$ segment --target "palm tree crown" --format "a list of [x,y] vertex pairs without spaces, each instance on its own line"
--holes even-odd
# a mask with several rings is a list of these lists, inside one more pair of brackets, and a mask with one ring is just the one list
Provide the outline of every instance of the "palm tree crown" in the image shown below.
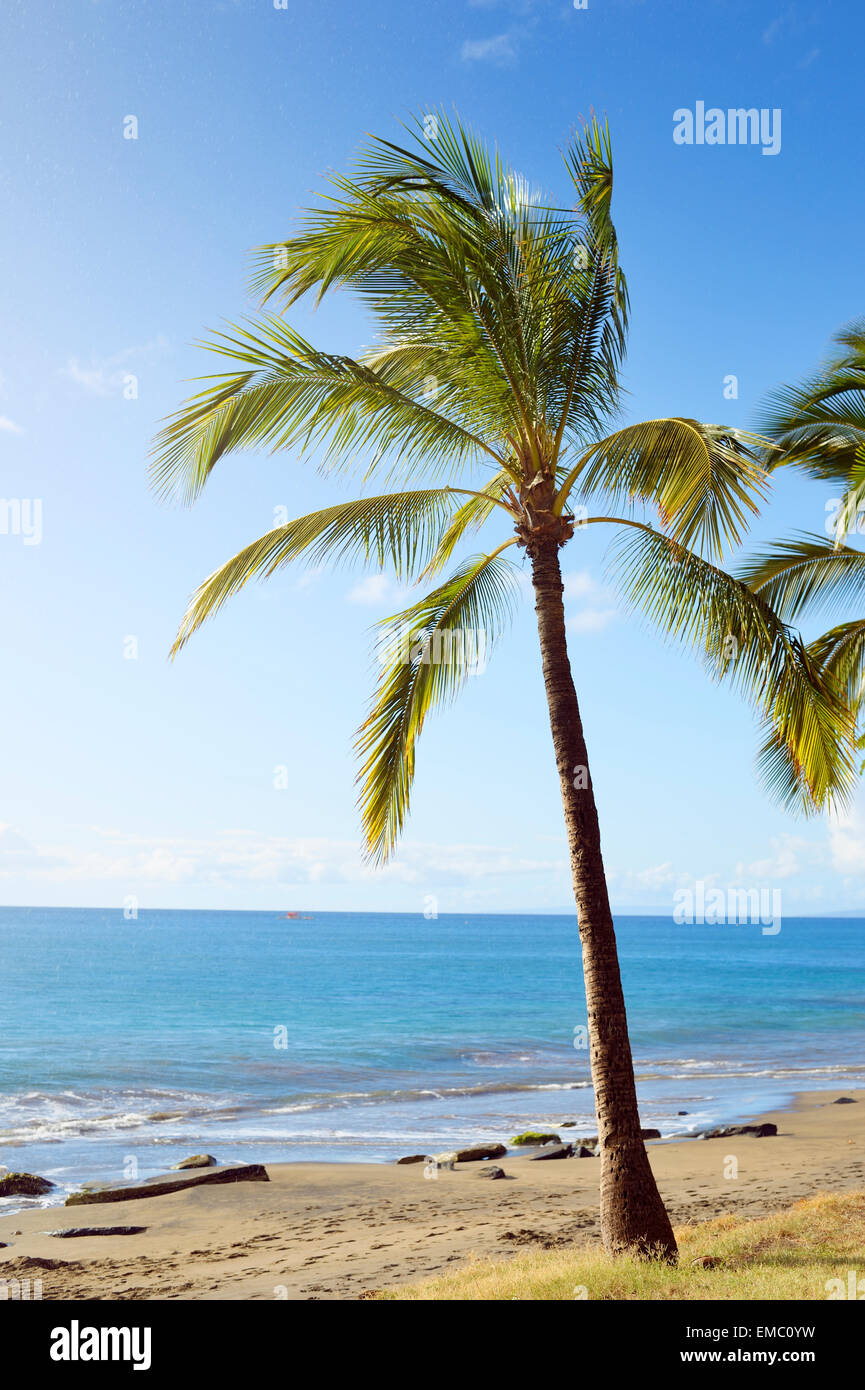
[[[467,674],[467,653],[454,642],[446,662],[430,658],[444,632],[481,629],[489,645],[500,633],[515,595],[510,547],[532,552],[544,539],[564,545],[577,524],[618,524],[622,533],[612,557],[626,595],[672,635],[697,645],[715,675],[731,677],[752,699],[765,723],[763,771],[810,809],[843,792],[849,780],[842,711],[800,642],[759,596],[718,567],[725,546],[737,544],[766,491],[758,439],[686,418],[653,420],[607,432],[618,408],[629,301],[611,217],[612,169],[607,128],[593,120],[562,154],[575,195],[574,208],[555,207],[462,126],[441,115],[416,121],[408,148],[373,139],[352,177],[333,177],[330,191],[291,238],[259,249],[256,290],[289,306],[304,296],[347,286],[362,298],[378,329],[376,344],[355,357],[317,350],[277,315],[264,316],[214,337],[207,345],[231,363],[171,418],[157,440],[153,477],[157,490],[193,502],[219,459],[237,449],[320,451],[322,468],[376,482],[376,492],[275,527],[206,578],[189,603],[173,651],[251,578],[266,578],[291,561],[357,560],[392,567],[399,578],[435,582],[423,597],[382,625],[382,680],[358,738],[362,815],[368,852],[381,859],[390,854],[406,818],[418,734],[431,707],[452,697]],[[441,577],[461,545],[495,516],[505,523],[503,540]]]

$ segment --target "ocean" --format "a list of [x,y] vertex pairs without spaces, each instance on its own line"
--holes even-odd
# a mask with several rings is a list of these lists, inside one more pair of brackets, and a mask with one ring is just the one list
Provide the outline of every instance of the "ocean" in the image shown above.
[[[315,912],[307,921],[272,912],[146,911],[127,921],[120,910],[1,908],[0,913],[0,1164],[50,1177],[58,1186],[47,1202],[60,1201],[83,1181],[146,1177],[202,1150],[224,1161],[384,1161],[485,1140],[504,1141],[520,1130],[577,1121],[577,1133],[596,1132],[586,1050],[576,1045],[586,1015],[574,915],[442,915]],[[786,919],[778,935],[764,935],[759,925],[678,925],[662,917],[622,917],[616,921],[643,1124],[673,1137],[784,1105],[796,1090],[855,1087],[865,1081],[865,921],[850,919]],[[33,1204],[18,1198],[0,1201],[0,1211]]]

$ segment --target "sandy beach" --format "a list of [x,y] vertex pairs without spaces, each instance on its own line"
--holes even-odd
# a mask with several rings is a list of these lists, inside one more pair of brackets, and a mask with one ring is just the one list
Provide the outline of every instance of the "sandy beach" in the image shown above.
[[[578,1244],[598,1240],[597,1159],[534,1162],[515,1150],[499,1161],[508,1179],[492,1181],[479,1176],[480,1163],[465,1164],[425,1179],[423,1165],[347,1164],[267,1164],[270,1181],[203,1187],[158,1197],[98,1205],[32,1209],[0,1218],[0,1241],[12,1243],[0,1251],[0,1278],[41,1278],[43,1300],[122,1299],[350,1299],[437,1273],[475,1255],[504,1259],[520,1248]],[[865,1091],[847,1091],[856,1104],[835,1104],[841,1092],[800,1093],[791,1109],[757,1117],[777,1124],[778,1136],[649,1143],[652,1165],[675,1225],[728,1213],[755,1218],[814,1194],[847,1192],[865,1187]],[[93,1226],[145,1226],[138,1235],[58,1239],[45,1232],[85,1224]],[[731,1155],[738,1161],[738,1177],[725,1177]]]

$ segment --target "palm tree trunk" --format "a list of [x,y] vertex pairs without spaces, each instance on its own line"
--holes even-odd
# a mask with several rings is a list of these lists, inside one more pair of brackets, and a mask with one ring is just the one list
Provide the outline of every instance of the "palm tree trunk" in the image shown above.
[[610,1254],[624,1249],[657,1250],[674,1259],[677,1249],[669,1218],[652,1174],[641,1133],[632,1060],[614,930],[601,851],[600,832],[581,719],[567,649],[558,542],[544,540],[531,548],[533,587],[553,743],[559,773],[582,948],[591,1069],[595,1098],[601,1161],[601,1228],[604,1245]]

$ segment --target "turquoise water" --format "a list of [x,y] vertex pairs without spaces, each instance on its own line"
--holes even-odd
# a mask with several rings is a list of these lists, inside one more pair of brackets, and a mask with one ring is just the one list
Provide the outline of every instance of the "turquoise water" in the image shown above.
[[[58,1182],[57,1199],[84,1180],[147,1176],[196,1151],[207,1150],[222,1160],[384,1160],[480,1139],[506,1139],[518,1129],[575,1119],[585,1133],[595,1129],[586,1053],[573,1048],[574,1029],[586,1021],[578,939],[573,916],[441,916],[317,913],[312,920],[288,920],[276,913],[146,911],[127,922],[120,911],[0,908],[0,1030],[0,1164],[45,1174]],[[670,919],[622,917],[617,926],[643,1122],[675,1135],[784,1104],[794,1090],[861,1085],[865,1071],[865,921],[786,919],[778,935],[763,935],[759,926],[677,926]]]

